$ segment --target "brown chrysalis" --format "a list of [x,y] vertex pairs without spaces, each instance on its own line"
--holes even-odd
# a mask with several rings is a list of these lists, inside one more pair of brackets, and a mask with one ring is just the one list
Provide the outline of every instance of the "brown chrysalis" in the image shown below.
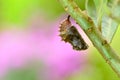
[[70,43],[73,47],[73,49],[78,50],[85,50],[89,47],[88,46],[85,41],[84,41],[82,37],[79,33],[77,29],[73,26],[71,24],[70,19],[69,21],[70,15],[66,18],[68,19],[66,19],[61,23],[60,28],[60,35],[63,41]]

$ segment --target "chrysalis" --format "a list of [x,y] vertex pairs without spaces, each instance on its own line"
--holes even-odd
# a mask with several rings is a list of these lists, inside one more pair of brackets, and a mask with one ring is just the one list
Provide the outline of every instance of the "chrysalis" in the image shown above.
[[68,16],[66,20],[65,18],[65,21],[62,22],[60,26],[60,35],[63,41],[70,43],[73,47],[73,49],[78,50],[85,50],[89,47],[88,46],[79,33],[75,27],[71,25],[70,19],[69,21],[70,16]]

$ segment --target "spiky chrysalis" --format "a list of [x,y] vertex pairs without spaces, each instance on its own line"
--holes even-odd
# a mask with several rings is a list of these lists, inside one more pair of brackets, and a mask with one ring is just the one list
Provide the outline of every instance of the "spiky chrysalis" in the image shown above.
[[60,35],[63,41],[70,43],[73,47],[73,49],[78,50],[85,50],[89,47],[88,46],[82,37],[79,33],[77,29],[73,26],[72,25],[69,19],[71,17],[69,16],[68,15],[67,19],[66,19],[61,23],[60,28]]

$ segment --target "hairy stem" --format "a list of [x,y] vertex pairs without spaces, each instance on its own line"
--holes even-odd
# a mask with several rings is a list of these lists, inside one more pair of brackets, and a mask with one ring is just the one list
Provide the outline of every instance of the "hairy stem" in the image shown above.
[[103,57],[110,66],[116,73],[120,78],[120,59],[119,57],[107,42],[102,36],[100,32],[95,26],[92,20],[84,13],[83,13],[73,0],[59,0],[59,1],[64,8],[67,13],[68,11],[68,14],[70,14],[72,18],[76,21],[86,34],[89,38],[93,44]]

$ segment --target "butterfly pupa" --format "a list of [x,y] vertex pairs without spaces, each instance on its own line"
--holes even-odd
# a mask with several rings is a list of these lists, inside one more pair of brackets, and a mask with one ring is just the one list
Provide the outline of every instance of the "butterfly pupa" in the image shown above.
[[66,18],[68,19],[66,19],[62,22],[60,26],[60,31],[59,29],[60,33],[61,34],[59,34],[63,41],[70,43],[73,47],[73,49],[78,50],[84,50],[88,49],[88,45],[87,44],[79,33],[75,26],[72,25],[70,21],[70,15]]

